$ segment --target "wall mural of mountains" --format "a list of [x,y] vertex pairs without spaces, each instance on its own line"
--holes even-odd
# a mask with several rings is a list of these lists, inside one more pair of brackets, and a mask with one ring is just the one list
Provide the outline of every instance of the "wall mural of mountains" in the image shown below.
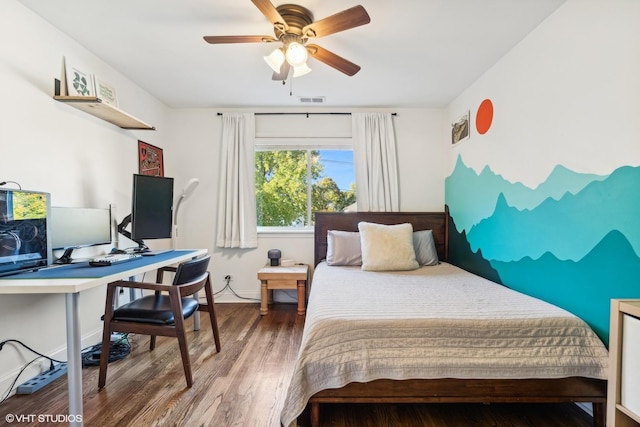
[[553,303],[570,311],[587,321],[604,341],[608,343],[609,315],[609,299],[614,298],[640,298],[640,167],[620,167],[607,176],[575,173],[561,166],[556,167],[544,183],[533,190],[520,183],[509,182],[486,167],[478,174],[466,166],[459,156],[453,173],[445,180],[445,195],[452,222],[450,230],[450,261],[468,270],[522,292]]

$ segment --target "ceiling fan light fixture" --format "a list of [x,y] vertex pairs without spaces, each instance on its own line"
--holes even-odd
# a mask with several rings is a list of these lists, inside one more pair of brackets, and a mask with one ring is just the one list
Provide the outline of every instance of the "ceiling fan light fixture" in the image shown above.
[[273,26],[274,35],[241,35],[219,36],[204,36],[204,40],[210,44],[251,43],[278,42],[280,47],[264,58],[274,73],[271,80],[285,81],[295,67],[295,76],[299,76],[309,73],[310,69],[306,64],[308,56],[313,56],[317,60],[348,76],[353,76],[360,70],[360,66],[314,44],[306,44],[309,40],[341,32],[370,23],[370,18],[364,7],[360,5],[343,10],[318,21],[314,20],[312,12],[303,6],[292,4],[282,4],[276,7],[271,0],[251,0]]
[[306,63],[301,64],[303,65],[294,66],[293,69],[293,76],[294,78],[302,76],[307,74],[312,71],[312,69],[308,67]]
[[272,69],[274,72],[279,73],[281,69],[281,67],[285,60],[285,56],[281,48],[276,48],[272,53],[267,56],[263,57],[267,63]]
[[306,63],[308,56],[306,48],[301,44],[297,42],[292,42],[287,47],[285,56],[287,61],[291,66],[296,67],[300,66]]

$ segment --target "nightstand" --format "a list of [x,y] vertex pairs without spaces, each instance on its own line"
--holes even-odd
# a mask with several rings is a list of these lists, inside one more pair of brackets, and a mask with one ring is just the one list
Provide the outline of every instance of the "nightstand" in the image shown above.
[[260,269],[257,274],[258,278],[261,282],[261,305],[260,314],[264,315],[268,313],[268,302],[272,289],[297,289],[298,309],[298,314],[301,315],[305,314],[306,285],[308,277],[308,265],[300,264],[286,267],[278,266],[266,266]]

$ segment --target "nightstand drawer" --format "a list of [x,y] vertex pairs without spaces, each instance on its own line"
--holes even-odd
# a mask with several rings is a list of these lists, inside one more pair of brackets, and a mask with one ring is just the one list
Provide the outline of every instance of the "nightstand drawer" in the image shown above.
[[267,287],[270,289],[296,289],[297,287],[297,280],[283,279],[271,279],[267,280]]

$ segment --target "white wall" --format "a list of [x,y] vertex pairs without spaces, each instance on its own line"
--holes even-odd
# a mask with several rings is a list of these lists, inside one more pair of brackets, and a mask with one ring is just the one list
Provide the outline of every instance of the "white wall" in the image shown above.
[[[179,247],[207,248],[213,255],[211,269],[216,290],[222,288],[224,275],[231,274],[233,287],[240,296],[259,299],[259,285],[255,272],[266,262],[266,251],[274,247],[281,248],[284,256],[312,264],[313,260],[312,234],[260,236],[258,248],[253,250],[221,250],[213,247],[216,218],[220,124],[218,109],[170,110],[118,72],[14,0],[0,1],[0,72],[3,94],[0,110],[0,149],[0,180],[18,181],[23,188],[51,192],[53,205],[60,206],[106,207],[111,203],[116,203],[118,220],[129,213],[132,174],[137,172],[137,139],[164,148],[165,175],[175,177],[175,189],[178,194],[190,178],[197,177],[201,182],[194,195],[180,207]],[[442,210],[444,203],[444,177],[447,146],[442,144],[442,111],[437,109],[394,109],[400,168],[401,209],[405,211]],[[20,340],[42,353],[65,360],[65,308],[63,295],[41,296],[1,295],[0,300],[0,341],[11,338]],[[120,108],[156,127],[157,131],[136,131],[124,130],[52,99],[54,78],[59,77],[63,55],[116,88]],[[80,294],[82,346],[98,343],[102,325],[100,318],[104,309],[104,287]],[[8,343],[0,353],[0,393],[4,393],[22,366],[33,357],[31,353]],[[242,301],[228,292],[218,296],[217,301]],[[23,382],[38,371],[30,369],[17,383]],[[168,242],[157,242],[161,246],[168,246]]]
[[[450,123],[463,111],[471,109],[472,137],[452,148],[446,176],[453,170],[457,156],[461,155],[464,163],[478,173],[487,165],[510,181],[521,182],[532,189],[543,182],[555,166],[560,164],[574,171],[606,175],[622,165],[640,166],[640,148],[637,135],[640,131],[640,54],[640,26],[636,24],[640,18],[640,3],[636,0],[569,0],[540,25],[455,100],[447,109]],[[490,98],[494,105],[493,127],[483,136],[476,133],[474,123],[476,109],[484,98]]]

